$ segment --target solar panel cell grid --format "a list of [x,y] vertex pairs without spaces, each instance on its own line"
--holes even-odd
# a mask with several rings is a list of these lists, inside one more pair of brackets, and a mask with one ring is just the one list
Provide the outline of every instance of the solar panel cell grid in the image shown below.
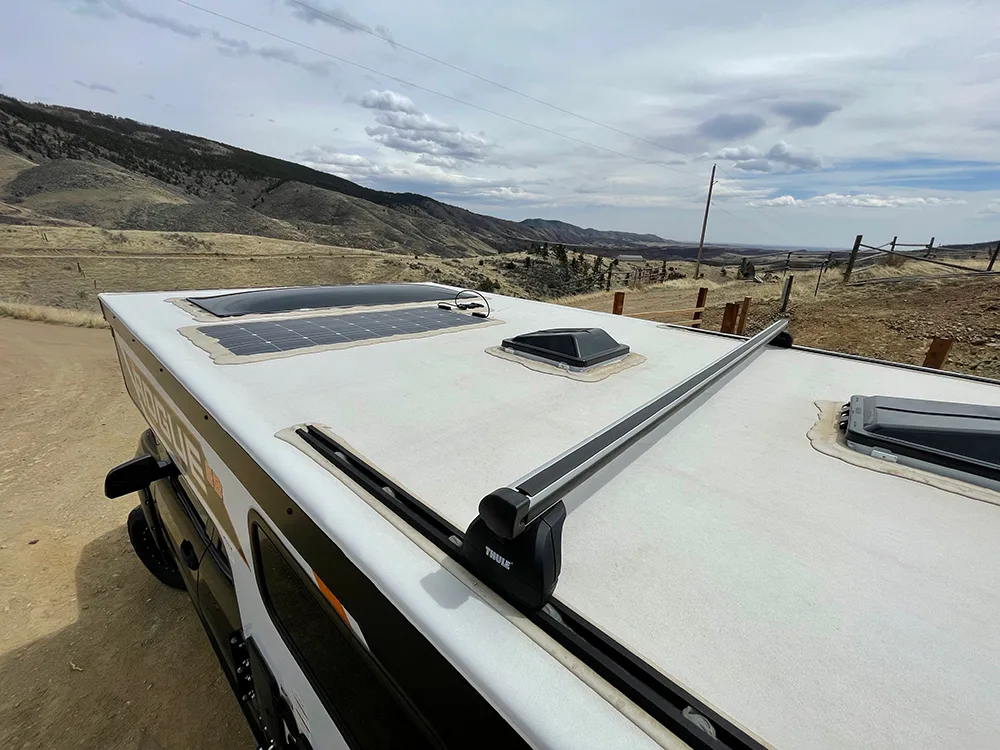
[[198,331],[214,339],[232,354],[240,356],[281,352],[304,348],[357,342],[400,335],[423,333],[481,323],[481,319],[434,307],[430,308],[415,308],[336,315],[326,315],[277,321],[263,321],[199,327]]

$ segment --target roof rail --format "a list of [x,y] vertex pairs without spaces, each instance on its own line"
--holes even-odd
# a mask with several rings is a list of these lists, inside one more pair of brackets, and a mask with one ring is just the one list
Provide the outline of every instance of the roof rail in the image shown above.
[[496,490],[480,500],[478,515],[467,531],[463,554],[478,557],[476,568],[487,573],[490,583],[531,607],[541,608],[548,601],[559,575],[561,530],[566,510],[560,499],[570,486],[603,461],[633,442],[650,428],[680,408],[711,384],[769,344],[786,348],[792,345],[792,337],[786,330],[789,322],[783,318],[686,379],[510,485]]

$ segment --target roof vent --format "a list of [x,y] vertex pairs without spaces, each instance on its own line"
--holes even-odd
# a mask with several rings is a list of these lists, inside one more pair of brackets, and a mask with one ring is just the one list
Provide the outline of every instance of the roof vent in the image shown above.
[[604,330],[599,328],[564,328],[543,330],[522,334],[502,341],[502,347],[528,357],[574,368],[585,369],[612,360],[623,358],[629,354],[630,348],[626,345],[620,344]]

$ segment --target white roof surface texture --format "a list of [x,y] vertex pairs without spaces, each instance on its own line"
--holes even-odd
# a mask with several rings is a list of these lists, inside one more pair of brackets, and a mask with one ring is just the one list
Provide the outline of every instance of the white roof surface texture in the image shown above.
[[[814,450],[805,436],[818,417],[814,401],[845,401],[857,393],[1000,405],[1000,386],[795,350],[767,349],[567,496],[561,576],[554,595],[768,745],[780,748],[1000,748],[1000,507],[852,465]],[[274,433],[303,422],[325,424],[363,457],[457,526],[466,529],[484,495],[519,478],[739,345],[739,340],[659,326],[653,322],[490,295],[494,316],[505,324],[251,363],[219,365],[176,330],[200,323],[173,303],[177,293],[103,295],[106,303],[241,443],[246,428]],[[597,383],[540,373],[485,353],[504,338],[540,328],[601,326],[647,360]],[[285,486],[279,463],[267,469]],[[227,393],[215,409],[212,393]],[[252,419],[231,409],[238,402]]]

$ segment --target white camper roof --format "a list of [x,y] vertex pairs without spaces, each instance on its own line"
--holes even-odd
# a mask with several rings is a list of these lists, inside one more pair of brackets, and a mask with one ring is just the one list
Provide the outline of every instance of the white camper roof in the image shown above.
[[[561,571],[554,597],[767,746],[786,748],[1000,747],[1000,712],[995,704],[1000,677],[1000,506],[936,486],[859,466],[815,449],[806,435],[818,420],[817,402],[844,403],[858,393],[1000,406],[1000,387],[993,384],[793,348],[765,350],[567,494]],[[336,478],[312,461],[302,460],[278,433],[300,424],[323,425],[371,465],[461,530],[470,526],[483,496],[517,480],[736,347],[742,340],[623,317],[490,294],[490,320],[428,335],[374,339],[355,346],[298,349],[293,355],[228,357],[191,332],[193,328],[277,319],[272,315],[217,319],[177,299],[225,292],[105,294],[100,299],[271,476],[332,534],[340,534],[327,507]],[[487,352],[515,334],[564,327],[600,327],[640,357],[601,380],[571,377]],[[426,633],[440,621],[440,602],[411,596],[408,613]],[[364,559],[364,540],[352,539],[349,554]],[[436,310],[435,301],[406,305]]]

